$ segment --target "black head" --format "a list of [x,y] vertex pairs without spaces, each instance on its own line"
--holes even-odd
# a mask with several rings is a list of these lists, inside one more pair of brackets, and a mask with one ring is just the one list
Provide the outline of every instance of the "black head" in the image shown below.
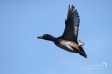
[[54,36],[47,34],[45,34],[36,38],[47,40],[53,41],[55,38],[56,37],[52,37]]

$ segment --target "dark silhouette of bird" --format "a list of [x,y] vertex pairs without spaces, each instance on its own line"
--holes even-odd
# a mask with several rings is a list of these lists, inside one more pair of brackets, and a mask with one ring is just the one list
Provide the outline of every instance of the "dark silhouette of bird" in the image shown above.
[[74,53],[78,53],[82,56],[86,58],[87,58],[87,56],[82,46],[85,44],[79,40],[80,41],[77,40],[78,36],[79,27],[80,21],[80,19],[77,11],[73,5],[71,7],[69,4],[67,18],[65,21],[65,29],[63,34],[61,35],[63,36],[57,37],[57,38],[49,34],[45,34],[41,36],[37,37],[37,38],[46,40],[53,41],[55,45],[67,51]]

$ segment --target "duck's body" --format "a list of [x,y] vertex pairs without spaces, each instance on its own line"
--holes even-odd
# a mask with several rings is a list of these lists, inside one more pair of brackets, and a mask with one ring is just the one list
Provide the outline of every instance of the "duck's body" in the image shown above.
[[44,34],[44,35],[37,38],[42,39],[52,41],[56,44],[55,45],[67,51],[75,53],[78,53],[86,58],[87,58],[87,56],[82,47],[84,44],[83,42],[79,41],[77,41],[78,31],[78,29],[80,21],[79,16],[77,10],[76,11],[73,5],[72,6],[70,9],[70,4],[68,10],[67,20],[65,20],[65,30],[62,36],[61,36],[57,38],[53,37],[53,36],[48,34]]
[[[59,42],[54,42],[55,44],[56,45],[61,48],[67,51],[72,52],[77,52],[74,50],[76,47],[76,49],[80,49],[78,48],[79,46],[77,44],[71,41],[61,40],[61,38]],[[74,47],[74,49],[72,48]]]

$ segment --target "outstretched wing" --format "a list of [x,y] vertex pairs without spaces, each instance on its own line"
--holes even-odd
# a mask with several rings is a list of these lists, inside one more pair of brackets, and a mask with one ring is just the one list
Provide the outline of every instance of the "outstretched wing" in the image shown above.
[[68,12],[67,19],[65,21],[65,29],[63,35],[60,37],[66,40],[68,40],[72,41],[77,42],[78,32],[78,31],[80,20],[77,10],[74,9],[76,8],[72,5],[70,8],[70,4],[68,8]]

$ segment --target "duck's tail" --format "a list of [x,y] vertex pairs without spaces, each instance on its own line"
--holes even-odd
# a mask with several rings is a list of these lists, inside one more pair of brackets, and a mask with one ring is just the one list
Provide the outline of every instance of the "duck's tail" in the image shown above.
[[79,47],[80,51],[79,54],[84,57],[87,58],[87,56],[85,52],[81,46]]

